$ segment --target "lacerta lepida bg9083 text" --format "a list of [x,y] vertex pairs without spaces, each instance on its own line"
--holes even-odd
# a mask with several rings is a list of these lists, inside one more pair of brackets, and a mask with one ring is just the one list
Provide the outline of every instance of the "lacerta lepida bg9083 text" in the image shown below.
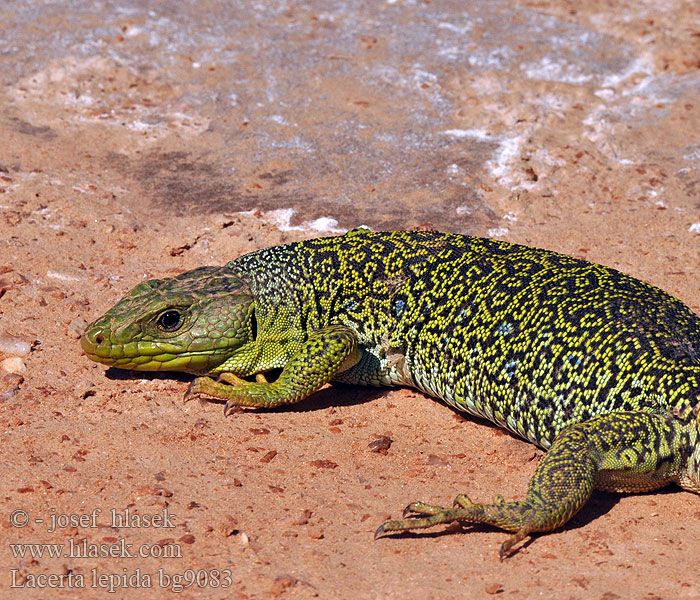
[[[417,388],[462,411],[484,417],[548,451],[536,469],[524,501],[477,504],[460,494],[451,509],[415,502],[405,509],[403,520],[384,522],[377,534],[422,528],[454,521],[490,524],[514,533],[501,547],[501,557],[532,532],[550,531],[566,522],[587,502],[594,488],[618,491],[649,491],[674,482],[689,490],[700,492],[700,445],[698,423],[700,387],[700,319],[684,304],[661,290],[609,268],[552,252],[483,238],[432,232],[375,232],[359,229],[342,236],[304,241],[257,251],[219,267],[203,267],[173,278],[142,282],[84,332],[81,345],[92,360],[126,369],[183,371],[198,374],[187,393],[226,400],[226,413],[233,405],[262,408],[301,401],[331,381],[368,385],[403,385]],[[264,372],[282,369],[278,379],[268,383]]]

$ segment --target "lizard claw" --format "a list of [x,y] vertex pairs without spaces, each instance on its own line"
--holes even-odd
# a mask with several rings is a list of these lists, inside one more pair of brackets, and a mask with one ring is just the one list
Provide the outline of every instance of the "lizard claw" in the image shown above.
[[195,384],[195,380],[193,380],[188,387],[183,397],[183,401],[186,403],[193,399],[196,395],[197,394],[193,391]]
[[376,530],[374,534],[374,539],[376,540],[377,539],[386,533],[385,526],[386,526],[388,522],[385,522],[380,525]]
[[227,417],[235,413],[244,412],[244,409],[238,404],[234,403],[229,400],[225,402],[224,409],[224,416]]

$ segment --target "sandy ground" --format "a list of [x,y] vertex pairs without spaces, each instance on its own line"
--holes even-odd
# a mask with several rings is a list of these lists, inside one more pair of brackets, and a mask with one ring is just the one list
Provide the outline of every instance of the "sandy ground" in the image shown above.
[[[700,241],[700,8],[692,2],[374,2],[232,5],[208,1],[189,4],[4,3],[0,41],[0,416],[4,467],[0,487],[0,594],[4,598],[166,598],[205,598],[698,598],[697,548],[700,537],[700,497],[676,489],[645,495],[597,495],[563,530],[537,538],[503,563],[496,554],[506,534],[483,526],[372,540],[377,525],[417,498],[447,504],[460,491],[480,500],[522,497],[541,453],[531,446],[409,389],[380,390],[332,386],[296,407],[223,416],[220,404],[181,401],[189,378],[107,370],[83,357],[77,340],[84,326],[138,282],[229,259],[258,248],[366,224],[376,229],[424,226],[495,237],[554,249],[621,269],[676,294],[698,313]],[[381,434],[394,440],[386,455],[367,448]],[[113,511],[134,526],[115,528]]]

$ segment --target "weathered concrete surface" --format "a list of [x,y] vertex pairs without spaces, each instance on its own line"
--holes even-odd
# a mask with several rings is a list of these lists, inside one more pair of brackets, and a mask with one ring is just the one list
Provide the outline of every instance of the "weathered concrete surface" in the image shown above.
[[[639,598],[698,597],[700,581],[695,569],[700,497],[684,492],[635,496],[599,496],[563,531],[539,538],[505,563],[495,558],[504,533],[484,528],[371,542],[375,526],[414,498],[447,502],[459,491],[480,499],[522,496],[539,455],[533,448],[413,392],[330,388],[314,401],[290,410],[221,417],[219,405],[180,402],[185,380],[108,372],[81,356],[76,337],[84,324],[144,277],[168,275],[203,264],[219,264],[254,248],[366,224],[374,228],[435,227],[545,246],[614,266],[667,289],[699,311],[700,207],[700,7],[690,2],[381,2],[234,3],[204,2],[5,2],[0,8],[0,407],[5,464],[1,487],[0,593],[5,597],[109,597],[91,576],[136,572],[152,577],[140,587],[126,581],[119,598],[167,597],[156,575],[195,569],[232,569],[230,589],[188,589],[180,597],[454,598],[463,597]],[[72,538],[92,544],[177,544],[183,558],[20,558],[12,553],[11,542],[65,543]],[[109,510],[128,508],[145,515],[167,509],[176,516],[175,530],[110,528]],[[96,527],[10,526],[9,515],[20,507],[36,518],[103,510]],[[29,589],[33,575],[84,575],[86,589]],[[366,451],[375,434],[389,434],[394,441],[386,457]]]
[[[679,100],[693,94],[697,86],[697,39],[690,28],[656,34],[651,28],[661,16],[635,7],[619,16],[581,7],[578,12],[501,2],[429,3],[322,2],[315,6],[219,3],[110,3],[72,2],[56,5],[17,3],[6,11],[2,72],[11,109],[5,112],[5,127],[65,148],[67,136],[75,153],[90,152],[93,160],[142,190],[148,202],[179,214],[253,210],[297,211],[292,223],[329,216],[346,228],[364,223],[387,228],[430,221],[440,228],[463,230],[501,218],[493,199],[493,185],[561,194],[556,179],[576,165],[575,154],[587,151],[614,168],[648,161],[659,137],[655,134]],[[663,153],[682,164],[694,140],[679,141]],[[667,26],[689,22],[666,9]]]

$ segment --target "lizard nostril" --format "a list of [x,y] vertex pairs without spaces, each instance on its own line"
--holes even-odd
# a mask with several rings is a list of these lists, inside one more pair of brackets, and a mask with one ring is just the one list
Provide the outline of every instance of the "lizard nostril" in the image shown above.
[[104,343],[105,339],[104,335],[103,334],[99,334],[95,336],[95,342],[98,344],[100,344]]

